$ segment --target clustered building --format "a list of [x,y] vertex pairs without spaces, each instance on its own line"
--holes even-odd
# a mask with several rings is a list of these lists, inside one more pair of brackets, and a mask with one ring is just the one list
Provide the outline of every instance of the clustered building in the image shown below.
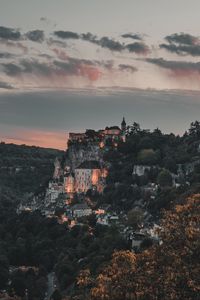
[[126,125],[125,118],[123,118],[120,129],[118,126],[106,127],[105,129],[101,129],[97,131],[89,129],[84,133],[69,133],[69,139],[68,144],[70,144],[76,142],[80,142],[80,143],[92,141],[95,142],[99,142],[99,147],[104,147],[106,143],[107,140],[114,142],[124,141],[125,143],[126,135]]
[[69,133],[67,156],[65,162],[62,162],[58,159],[55,160],[53,178],[50,182],[46,194],[46,201],[54,203],[61,193],[66,193],[71,199],[75,193],[80,194],[85,194],[89,190],[98,191],[96,192],[102,193],[105,185],[105,181],[107,174],[107,168],[102,158],[108,144],[114,147],[118,145],[119,142],[124,142],[126,137],[126,123],[124,118],[123,118],[120,129],[118,126],[106,127],[105,129],[96,131],[90,129],[83,133]]

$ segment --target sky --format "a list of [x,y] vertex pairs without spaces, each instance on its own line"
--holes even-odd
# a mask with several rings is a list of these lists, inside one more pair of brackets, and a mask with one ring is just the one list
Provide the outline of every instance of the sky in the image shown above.
[[139,122],[143,127],[152,129],[158,127],[165,132],[174,132],[181,135],[200,114],[200,37],[199,20],[200,2],[196,0],[171,0],[167,1],[159,0],[100,0],[42,0],[17,0],[0,0],[0,140],[7,142],[65,149],[67,141],[67,134],[71,131],[82,131],[88,128],[98,129],[110,125],[120,125],[121,120],[124,115],[128,123]]

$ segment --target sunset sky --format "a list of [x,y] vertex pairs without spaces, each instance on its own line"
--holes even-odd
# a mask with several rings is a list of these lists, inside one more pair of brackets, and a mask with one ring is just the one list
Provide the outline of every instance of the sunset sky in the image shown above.
[[0,140],[13,143],[35,145],[65,149],[68,131],[76,131],[92,128],[98,129],[107,125],[119,125],[124,114],[129,124],[136,120],[145,128],[152,128],[159,127],[165,132],[183,133],[195,119],[199,119],[200,111],[200,31],[199,22],[200,2],[196,0],[175,0],[171,1],[155,0],[58,0],[28,0],[0,0]]

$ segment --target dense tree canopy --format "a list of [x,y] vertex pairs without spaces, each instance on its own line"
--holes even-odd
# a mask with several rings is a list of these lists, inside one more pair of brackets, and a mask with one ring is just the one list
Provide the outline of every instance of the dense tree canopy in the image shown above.
[[[168,300],[198,300],[200,295],[200,280],[199,276],[200,264],[199,258],[200,246],[200,194],[191,197],[183,204],[179,204],[172,210],[165,213],[161,226],[160,233],[160,245],[152,247],[140,254],[136,255],[128,251],[115,252],[110,263],[95,278],[91,278],[88,272],[79,274],[78,282],[81,287],[87,289],[89,284],[93,283],[87,295],[87,299],[98,300],[119,300],[123,299],[132,300],[155,300],[159,299]],[[83,280],[86,276],[87,280]]]

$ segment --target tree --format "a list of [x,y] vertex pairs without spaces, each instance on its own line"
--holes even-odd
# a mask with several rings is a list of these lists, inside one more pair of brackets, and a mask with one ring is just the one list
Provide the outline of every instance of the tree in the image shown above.
[[59,291],[57,290],[55,290],[52,295],[50,299],[51,300],[62,300],[62,297]]
[[139,292],[141,292],[141,300],[146,299],[153,300],[157,299],[170,300],[176,300],[180,299],[187,300],[195,300],[199,299],[200,291],[200,279],[199,275],[200,265],[199,257],[200,247],[200,234],[199,230],[200,218],[200,194],[188,198],[184,204],[178,205],[170,211],[165,212],[163,220],[161,224],[160,237],[163,243],[158,246],[151,248],[139,256],[139,264],[140,266],[137,272],[137,280]]
[[114,300],[121,300],[130,299],[131,295],[135,293],[133,290],[132,285],[127,285],[128,281],[129,283],[131,277],[134,283],[134,276],[136,268],[136,257],[132,252],[128,251],[120,251],[118,252],[114,252],[111,262],[103,271],[102,273],[98,275],[95,285],[91,290],[91,299],[98,300],[107,300],[105,299]]
[[133,209],[129,211],[127,215],[128,219],[127,224],[135,229],[137,229],[144,219],[144,212],[140,209]]
[[91,278],[89,270],[83,277],[81,282],[88,287],[88,282],[93,285],[87,295],[84,299],[93,300],[156,300],[160,299],[165,300],[198,300],[200,293],[200,279],[199,275],[200,265],[199,257],[200,249],[200,233],[199,229],[200,219],[200,193],[189,198],[183,203],[176,206],[170,211],[165,211],[160,230],[158,231],[161,243],[153,246],[149,248],[142,253],[136,255],[128,251],[124,251],[114,252],[111,261],[96,277]]
[[145,149],[141,150],[138,154],[138,163],[145,165],[153,165],[157,163],[158,163],[159,159],[160,159],[160,155],[159,151],[155,151],[152,149]]
[[9,276],[9,264],[6,256],[2,255],[0,255],[0,289],[4,289],[7,285]]
[[90,288],[91,288],[91,287],[93,283],[93,279],[92,277],[89,269],[84,269],[86,270],[81,270],[77,279],[77,284],[79,288],[81,293],[83,293],[85,298],[86,298]]
[[128,128],[128,133],[129,135],[133,135],[138,134],[141,130],[139,123],[134,122],[131,127],[130,125]]
[[191,123],[190,126],[189,131],[189,135],[195,138],[200,138],[200,122],[196,120],[196,121]]
[[162,187],[165,187],[172,186],[172,177],[169,171],[165,169],[161,171],[158,175],[157,180],[158,184]]

